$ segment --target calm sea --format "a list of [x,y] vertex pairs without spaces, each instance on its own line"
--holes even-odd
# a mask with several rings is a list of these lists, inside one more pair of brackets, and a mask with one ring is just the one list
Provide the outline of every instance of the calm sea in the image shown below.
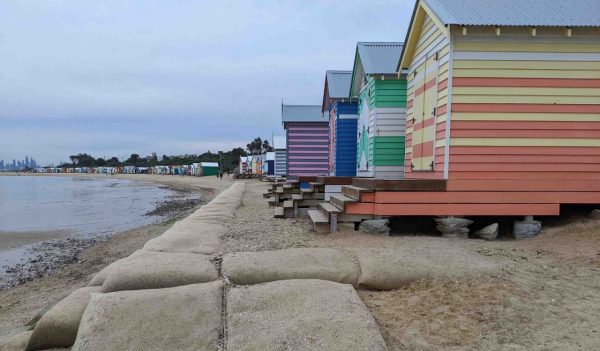
[[110,234],[152,223],[157,218],[143,215],[154,209],[157,202],[172,194],[170,190],[155,185],[111,178],[84,178],[41,176],[0,176],[0,232],[15,232],[64,230],[79,234]]

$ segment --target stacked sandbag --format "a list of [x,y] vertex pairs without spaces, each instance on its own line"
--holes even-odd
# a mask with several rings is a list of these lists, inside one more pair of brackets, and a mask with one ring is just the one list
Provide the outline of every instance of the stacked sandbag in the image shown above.
[[111,268],[102,285],[102,293],[126,290],[155,289],[208,282],[218,279],[217,269],[208,256],[185,253],[171,253],[151,251],[144,251],[136,255],[120,261]]
[[133,257],[138,254],[145,252],[144,250],[137,250],[133,252],[133,253],[126,257],[113,262],[104,268],[95,275],[88,284],[87,286],[101,286],[111,270],[115,267],[122,264],[122,261]]
[[39,350],[71,346],[75,341],[81,318],[92,294],[100,291],[100,287],[85,287],[74,291],[41,316],[39,320],[36,324],[28,344],[27,350]]
[[232,283],[246,285],[289,279],[320,279],[355,285],[357,284],[360,271],[357,261],[354,256],[341,250],[326,248],[297,248],[280,250],[256,252],[237,252],[224,255],[222,263],[222,272]]
[[418,253],[407,250],[373,249],[354,249],[361,271],[358,286],[381,290],[389,290],[399,288],[418,280],[437,277],[442,278],[457,278],[462,276],[486,274],[494,271],[500,268],[497,264],[478,255],[464,251],[449,251],[446,256],[435,255],[435,256]]
[[258,285],[232,288],[227,294],[227,349],[240,351],[319,350],[329,351],[366,350],[375,351],[387,349],[381,334],[373,318],[351,285],[342,284],[323,280],[284,280]]
[[220,244],[220,237],[226,233],[227,229],[224,225],[205,222],[193,221],[188,221],[184,220],[175,224],[175,225],[160,236],[149,241],[144,245],[144,249],[148,250],[165,252],[178,253],[178,252],[211,255],[218,251]]
[[73,351],[128,350],[160,351],[173,350],[217,350],[221,328],[222,282],[216,282],[189,285],[172,288],[116,292],[105,294],[94,294],[83,316]]
[[32,331],[24,331],[17,334],[4,336],[5,337],[0,338],[0,351],[22,351],[26,349],[27,345],[32,334]]

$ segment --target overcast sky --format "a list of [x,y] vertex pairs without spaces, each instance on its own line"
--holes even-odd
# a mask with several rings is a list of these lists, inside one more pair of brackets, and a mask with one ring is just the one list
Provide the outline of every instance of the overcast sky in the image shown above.
[[86,151],[97,157],[125,157],[135,152],[145,155],[155,152],[166,155],[224,150],[244,145],[257,135],[266,138],[283,133],[280,121],[280,102],[300,104],[321,104],[325,69],[352,69],[356,41],[403,41],[413,6],[413,0],[275,1],[246,0],[232,1],[179,1],[175,0],[97,1],[24,0],[0,2],[0,160],[22,159],[26,154],[44,163],[68,160],[68,155]]

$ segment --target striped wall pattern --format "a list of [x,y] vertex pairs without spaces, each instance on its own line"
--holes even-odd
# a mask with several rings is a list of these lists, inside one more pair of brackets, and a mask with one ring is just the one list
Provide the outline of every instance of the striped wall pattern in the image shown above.
[[335,173],[335,165],[334,167],[335,159],[335,155],[336,147],[335,149],[336,127],[336,116],[335,109],[331,108],[329,112],[329,157],[328,174],[333,176]]
[[466,37],[454,31],[454,48],[449,179],[581,179],[600,180],[600,37],[595,30],[580,28],[574,29],[570,38],[559,28],[538,28],[535,38],[531,35],[528,27],[503,28],[501,37],[494,36],[491,29],[473,28]]
[[358,112],[359,112],[357,145],[357,176],[400,179],[404,177],[404,159],[406,124],[406,79],[377,79],[370,77],[360,93]]
[[303,175],[314,176],[323,176],[328,174],[329,168],[329,122],[286,122],[285,125],[287,141],[287,171],[288,177],[293,178]]
[[274,171],[276,176],[286,176],[287,174],[287,150],[285,149],[276,149],[275,152]]
[[447,138],[444,131],[447,110],[450,42],[447,33],[434,22],[431,17],[426,15],[421,26],[421,34],[416,45],[413,59],[407,74],[408,89],[406,145],[406,157],[405,164],[406,178],[417,178],[440,179],[444,178],[444,144],[440,144]]

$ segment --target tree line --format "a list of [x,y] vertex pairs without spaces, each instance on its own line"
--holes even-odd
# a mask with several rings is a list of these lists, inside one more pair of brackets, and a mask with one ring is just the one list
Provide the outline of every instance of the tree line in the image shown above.
[[116,157],[105,159],[101,157],[96,158],[89,154],[85,153],[80,153],[69,156],[70,162],[63,163],[58,167],[121,167],[125,166],[150,167],[161,165],[188,165],[193,163],[206,162],[219,162],[222,166],[222,170],[231,172],[238,166],[240,157],[251,155],[259,155],[264,153],[274,151],[268,140],[262,140],[259,136],[245,146],[247,148],[238,147],[229,151],[214,153],[210,151],[200,154],[170,155],[162,155],[160,161],[156,155],[147,156],[143,157],[136,153],[131,154],[126,160],[121,161]]

